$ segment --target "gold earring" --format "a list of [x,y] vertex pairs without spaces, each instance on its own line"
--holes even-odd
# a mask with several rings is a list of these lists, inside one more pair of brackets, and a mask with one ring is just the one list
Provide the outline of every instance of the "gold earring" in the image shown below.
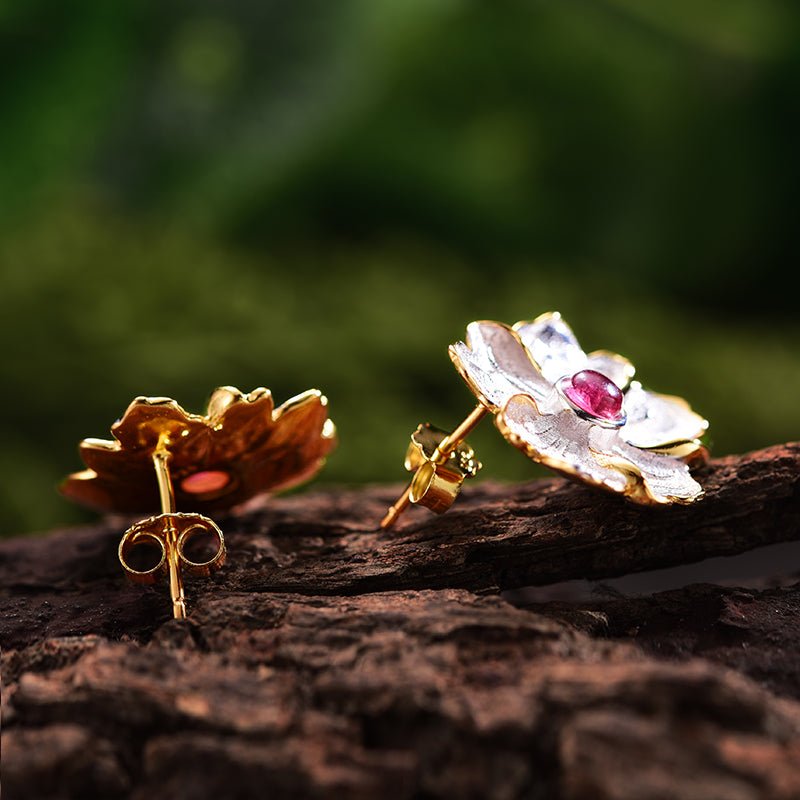
[[[59,489],[70,500],[99,510],[129,513],[160,509],[161,513],[133,524],[124,534],[118,548],[119,559],[128,577],[136,583],[151,584],[164,574],[168,575],[174,618],[186,619],[182,573],[207,576],[224,564],[226,551],[223,533],[213,521],[199,512],[228,509],[266,491],[288,488],[313,477],[336,442],[335,426],[328,416],[326,399],[317,389],[304,392],[275,409],[270,390],[261,387],[245,395],[234,387],[220,387],[211,395],[205,415],[188,414],[174,399],[156,397],[137,397],[111,429],[113,440],[84,439],[79,450],[87,469],[68,476]],[[203,535],[211,539],[214,554],[198,562],[187,555],[188,542]],[[130,561],[135,549],[149,545],[161,553],[155,566],[140,567]]]
[[475,321],[468,326],[466,340],[448,348],[452,362],[478,400],[478,405],[450,435],[424,424],[413,433],[405,464],[413,474],[411,483],[382,520],[381,527],[390,527],[410,503],[419,503],[440,514],[452,505],[465,479],[475,476],[480,466],[464,438],[490,412],[503,437],[533,460],[569,477],[621,495],[638,504],[651,505],[694,502],[702,496],[702,488],[690,475],[690,467],[706,462],[709,452],[701,440],[709,425],[680,398],[650,392],[633,380],[634,366],[624,357],[604,350],[584,353],[572,331],[557,312],[549,312],[529,322],[518,322],[512,327],[493,321]]

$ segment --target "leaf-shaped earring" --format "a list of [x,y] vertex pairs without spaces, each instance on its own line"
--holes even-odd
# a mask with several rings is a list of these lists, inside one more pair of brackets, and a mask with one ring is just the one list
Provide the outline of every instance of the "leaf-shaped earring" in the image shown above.
[[[123,536],[118,551],[122,567],[133,582],[151,584],[164,574],[168,575],[174,618],[186,618],[182,572],[206,576],[223,566],[226,554],[223,534],[212,520],[198,512],[227,509],[265,492],[288,488],[313,477],[336,442],[335,426],[328,416],[326,397],[312,389],[275,408],[269,389],[259,388],[246,395],[232,387],[221,387],[212,393],[205,416],[188,413],[174,400],[160,397],[137,397],[111,429],[113,440],[84,439],[79,450],[87,469],[68,476],[59,489],[67,498],[98,510],[122,512],[152,511],[160,506],[161,513],[134,524]],[[210,540],[211,554],[199,561],[191,557],[189,543],[202,537]],[[158,554],[155,566],[137,565],[134,553],[142,546],[155,547]],[[192,508],[192,513],[175,509]]]
[[382,528],[391,526],[409,503],[419,503],[440,514],[450,508],[466,478],[475,474],[480,465],[463,439],[490,411],[501,434],[529,457],[569,477],[619,494],[636,503],[650,505],[693,502],[702,496],[702,488],[690,475],[690,467],[707,461],[708,452],[701,440],[709,425],[680,398],[650,392],[633,379],[634,367],[625,357],[606,351],[584,353],[572,331],[557,312],[548,312],[530,322],[520,322],[512,327],[494,321],[477,321],[468,325],[466,341],[453,344],[448,351],[454,364],[479,402],[469,416],[449,435],[421,425],[413,435],[405,466],[414,473],[411,483],[381,522]]

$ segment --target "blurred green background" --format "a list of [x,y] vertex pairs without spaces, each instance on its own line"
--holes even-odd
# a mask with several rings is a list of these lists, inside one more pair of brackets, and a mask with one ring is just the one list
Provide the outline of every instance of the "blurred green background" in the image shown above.
[[[59,498],[53,487],[65,473],[81,467],[75,447],[83,436],[101,436],[136,394],[170,395],[197,412],[215,385],[270,386],[278,402],[313,385],[327,392],[342,441],[319,481],[347,483],[403,480],[402,458],[410,430],[422,419],[453,426],[470,410],[473,400],[450,364],[445,349],[474,317],[512,321],[559,308],[589,349],[612,348],[631,357],[646,385],[686,396],[709,418],[716,453],[740,451],[800,437],[800,319],[798,313],[797,193],[800,182],[800,5],[772,0],[537,2],[442,0],[241,0],[156,3],[27,0],[0,4],[0,266],[0,331],[4,340],[0,532],[9,534],[40,530],[90,517]],[[485,424],[473,438],[490,478],[523,479],[537,470]]]

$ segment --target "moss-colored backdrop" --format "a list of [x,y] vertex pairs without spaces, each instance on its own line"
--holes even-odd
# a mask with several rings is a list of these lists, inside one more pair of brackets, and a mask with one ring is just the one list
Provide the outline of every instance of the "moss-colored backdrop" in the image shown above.
[[[738,451],[800,436],[800,336],[796,198],[800,175],[800,7],[772,0],[540,2],[437,0],[108,2],[23,0],[0,8],[0,154],[0,333],[4,338],[0,531],[7,536],[86,518],[54,493],[59,477],[80,466],[75,447],[82,436],[107,436],[108,427],[136,394],[170,395],[197,411],[214,385],[270,386],[278,402],[313,385],[327,392],[342,441],[319,480],[352,483],[403,479],[402,458],[409,431],[424,418],[444,426],[458,422],[473,402],[447,358],[446,347],[474,317],[515,321],[557,307],[589,348],[614,348],[633,359],[645,384],[687,396],[711,421],[716,453]],[[490,477],[522,479],[537,471],[486,424],[473,438]]]

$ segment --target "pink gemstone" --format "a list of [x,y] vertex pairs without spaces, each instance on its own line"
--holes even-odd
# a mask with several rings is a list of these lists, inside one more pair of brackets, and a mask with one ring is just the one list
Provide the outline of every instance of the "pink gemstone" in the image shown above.
[[597,418],[613,422],[620,419],[623,401],[623,394],[616,384],[600,373],[593,370],[583,370],[574,374],[571,379],[565,379],[562,388],[564,394],[572,404],[588,414]]
[[191,494],[206,494],[218,491],[224,488],[230,482],[230,475],[226,472],[218,470],[207,470],[198,472],[188,476],[181,483],[181,487],[184,492]]

